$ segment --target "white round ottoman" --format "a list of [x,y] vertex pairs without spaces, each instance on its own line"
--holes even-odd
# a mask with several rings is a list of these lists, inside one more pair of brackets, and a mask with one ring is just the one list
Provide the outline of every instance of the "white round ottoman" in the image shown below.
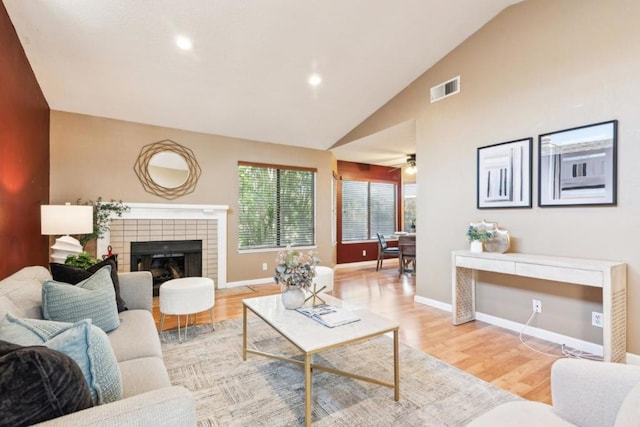
[[205,311],[210,309],[211,317],[211,325],[214,330],[214,316],[213,309],[215,302],[215,287],[213,279],[202,277],[188,277],[169,280],[161,284],[159,291],[160,319],[160,332],[164,331],[164,321],[165,315],[178,315],[178,337],[180,342],[182,342],[180,327],[180,315],[186,315],[185,334],[185,338],[187,338],[189,315]]

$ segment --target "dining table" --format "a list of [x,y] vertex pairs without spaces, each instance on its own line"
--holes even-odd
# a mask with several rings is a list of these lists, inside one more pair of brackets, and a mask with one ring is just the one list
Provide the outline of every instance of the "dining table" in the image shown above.
[[402,275],[406,273],[416,273],[416,233],[398,234],[399,262],[399,274]]

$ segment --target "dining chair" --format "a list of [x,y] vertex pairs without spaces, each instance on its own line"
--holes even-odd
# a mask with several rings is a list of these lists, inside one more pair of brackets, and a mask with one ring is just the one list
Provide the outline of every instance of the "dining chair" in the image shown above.
[[376,272],[382,268],[382,262],[384,258],[395,258],[399,257],[399,248],[395,247],[389,247],[384,237],[381,233],[377,233],[378,243],[378,257],[377,261]]

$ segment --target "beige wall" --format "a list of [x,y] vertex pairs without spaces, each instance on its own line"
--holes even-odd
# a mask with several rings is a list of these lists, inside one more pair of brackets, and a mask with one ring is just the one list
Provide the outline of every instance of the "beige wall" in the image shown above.
[[[276,251],[238,254],[237,223],[237,161],[244,161],[318,168],[316,201],[318,255],[323,265],[334,265],[335,251],[331,243],[331,178],[336,166],[335,158],[328,152],[231,138],[56,111],[51,112],[51,174],[50,195],[51,203],[74,202],[79,198],[95,200],[99,196],[108,199],[122,200],[126,202],[229,205],[230,209],[228,214],[227,281],[234,282],[252,280],[272,277]],[[136,175],[133,166],[143,145],[169,139],[192,149],[203,172],[194,192],[171,201],[145,192]],[[268,262],[268,271],[263,271],[261,265]]]
[[[640,300],[640,249],[638,245],[640,209],[640,180],[638,176],[640,153],[640,30],[636,17],[640,16],[640,2],[632,0],[529,0],[506,9],[351,133],[342,143],[388,127],[413,117],[417,119],[416,140],[419,163],[418,184],[418,295],[447,303],[451,301],[450,251],[467,247],[464,233],[469,222],[484,219],[495,221],[512,233],[515,252],[616,260],[628,263],[628,351],[640,354]],[[618,207],[538,208],[537,203],[537,138],[538,134],[618,118]],[[602,309],[598,289],[498,275],[484,274],[477,292],[479,311],[522,323],[530,316],[532,297],[543,300],[543,312],[535,326],[595,342],[601,342],[601,330],[591,326],[591,311]],[[476,210],[476,147],[534,136],[533,209]],[[461,93],[434,104],[429,104],[429,88],[457,75],[461,75]]]

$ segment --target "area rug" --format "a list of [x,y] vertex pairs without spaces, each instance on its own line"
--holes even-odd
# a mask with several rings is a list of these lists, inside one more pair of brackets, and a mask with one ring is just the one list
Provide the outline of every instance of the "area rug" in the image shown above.
[[[297,365],[250,354],[242,361],[242,319],[217,322],[213,332],[210,325],[199,325],[189,329],[189,336],[185,342],[179,344],[175,330],[162,333],[164,361],[173,384],[182,385],[191,390],[196,400],[198,426],[289,426],[304,425],[304,373]],[[408,346],[400,344],[400,401],[393,400],[393,389],[318,371],[313,372],[312,405],[312,421],[314,426],[461,426],[489,409],[502,403],[520,398]],[[393,383],[393,339],[387,336],[380,336],[369,340],[331,350],[314,356],[314,362]],[[293,357],[299,354],[293,346],[257,317],[250,315],[248,328],[250,348]]]

